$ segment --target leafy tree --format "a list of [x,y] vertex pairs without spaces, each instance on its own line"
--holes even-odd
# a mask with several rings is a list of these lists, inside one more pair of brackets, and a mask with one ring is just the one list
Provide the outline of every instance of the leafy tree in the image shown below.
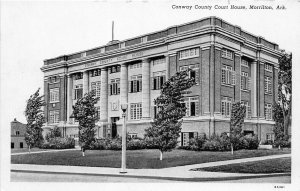
[[44,113],[43,112],[42,107],[46,105],[43,99],[44,96],[40,96],[39,93],[40,87],[35,93],[31,95],[29,99],[28,98],[27,103],[25,111],[25,115],[27,122],[26,127],[25,138],[25,142],[26,142],[28,146],[29,152],[30,154],[30,149],[35,146],[38,146],[43,141],[42,130],[43,132],[42,126],[45,121]]
[[178,72],[167,81],[163,84],[160,96],[155,99],[154,102],[157,107],[159,112],[149,128],[144,131],[146,131],[145,136],[148,139],[152,140],[153,144],[160,150],[160,161],[164,152],[170,151],[177,146],[180,130],[181,132],[182,117],[185,116],[186,108],[184,104],[182,104],[184,95],[191,92],[185,91],[195,84],[195,80],[192,78],[188,78],[189,71],[182,71]]
[[46,134],[45,138],[48,142],[51,138],[60,137],[61,137],[61,132],[59,128],[58,127],[54,127],[54,129],[51,129],[49,133]]
[[288,130],[291,125],[291,118],[292,112],[291,114],[292,108],[292,55],[291,53],[289,54],[285,52],[284,51],[282,56],[279,60],[279,65],[278,84],[278,88],[279,106],[281,107],[282,113],[283,121],[283,134],[287,136],[288,134]]
[[73,107],[73,117],[77,120],[79,121],[79,142],[81,146],[82,154],[84,156],[85,151],[90,145],[93,140],[94,142],[95,130],[95,123],[98,119],[97,112],[95,105],[98,101],[100,99],[95,97],[95,93],[96,92],[92,91],[86,94],[82,98],[78,99],[74,106]]
[[230,134],[231,150],[233,155],[233,150],[238,148],[239,142],[239,141],[242,136],[242,127],[244,123],[244,120],[246,111],[246,107],[239,102],[235,102],[237,103],[232,104],[231,114],[230,121]]

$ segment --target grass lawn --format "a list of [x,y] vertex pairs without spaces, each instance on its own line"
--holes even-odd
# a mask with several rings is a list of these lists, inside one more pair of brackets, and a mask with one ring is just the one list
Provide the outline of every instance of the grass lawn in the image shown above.
[[[24,153],[28,152],[28,148],[25,148],[21,149],[11,149],[11,153]],[[32,147],[31,152],[42,151],[46,151],[50,149],[41,149],[37,148],[33,148]]]
[[[150,168],[155,169],[178,166],[210,162],[234,159],[253,157],[290,153],[290,150],[285,150],[281,151],[277,150],[244,150],[236,151],[234,155],[229,152],[201,152],[182,150],[174,150],[171,152],[164,153],[162,162],[159,159],[159,150],[131,150],[127,152],[127,168],[139,169],[142,168]],[[121,151],[99,150],[88,150],[82,158],[81,151],[77,150],[78,151],[67,151],[43,153],[34,154],[18,155],[11,156],[11,163],[16,164],[30,164],[53,165],[85,166],[100,167],[108,167],[121,168]]]
[[290,173],[291,171],[291,158],[280,158],[278,159],[271,159],[260,161],[235,164],[225,165],[212,167],[208,167],[204,168],[194,169],[196,171],[203,171],[218,172],[239,173],[255,173],[253,174],[260,173]]

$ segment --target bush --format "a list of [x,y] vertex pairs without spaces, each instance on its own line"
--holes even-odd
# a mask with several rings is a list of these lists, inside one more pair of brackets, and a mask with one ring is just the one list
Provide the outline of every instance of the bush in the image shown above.
[[247,135],[243,136],[239,139],[239,149],[249,149],[247,150],[257,149],[259,144],[259,142],[257,136]]
[[291,148],[291,141],[289,140],[283,139],[279,139],[281,140],[275,140],[274,144],[272,145],[275,147],[279,147],[280,146],[282,148]]
[[203,146],[203,150],[210,151],[226,151],[230,150],[230,140],[226,133],[222,133],[221,136],[216,135],[212,135],[211,138],[206,141]]
[[75,140],[72,138],[64,138],[56,137],[54,138],[49,138],[48,141],[47,141],[42,144],[41,144],[39,148],[46,149],[66,149],[75,148]]

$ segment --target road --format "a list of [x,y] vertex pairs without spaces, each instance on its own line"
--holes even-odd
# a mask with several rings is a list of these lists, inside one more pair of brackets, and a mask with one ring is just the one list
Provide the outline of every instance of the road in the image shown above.
[[[168,180],[158,179],[140,178],[126,177],[104,176],[90,175],[66,174],[46,173],[42,173],[20,172],[11,172],[11,181],[14,182],[104,182],[110,183],[119,182],[142,183],[159,183],[176,182],[181,183],[185,181]],[[263,178],[243,179],[237,180],[221,181],[215,181],[219,183],[221,182],[230,183],[291,183],[291,176],[281,176],[277,177],[269,177]],[[204,181],[207,182],[215,182],[213,181]]]

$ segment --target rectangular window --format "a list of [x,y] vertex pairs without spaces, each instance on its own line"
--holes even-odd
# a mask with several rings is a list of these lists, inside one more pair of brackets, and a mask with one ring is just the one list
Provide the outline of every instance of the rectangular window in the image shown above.
[[183,50],[179,52],[179,59],[185,59],[189,58],[198,57],[199,55],[199,48],[190,48],[192,49]]
[[152,88],[153,90],[157,90],[161,89],[163,84],[165,83],[166,79],[166,73],[165,71],[161,71],[159,72],[155,72],[153,73],[152,82]]
[[270,104],[265,104],[265,119],[268,120],[272,120],[272,105]]
[[91,91],[94,91],[95,92],[95,96],[98,97],[100,97],[101,89],[101,81],[96,81],[98,82],[92,82],[91,85]]
[[110,95],[119,95],[120,93],[120,79],[112,79],[111,82],[110,86],[109,84],[110,88]]
[[83,73],[77,73],[75,74],[74,75],[74,79],[77,80],[84,78],[83,77]]
[[222,84],[231,85],[235,85],[235,71],[233,71],[231,66],[229,66],[223,65],[222,68],[221,76]]
[[96,106],[97,113],[96,116],[97,114],[97,119],[100,120],[100,106]]
[[23,142],[20,142],[20,148],[23,148]]
[[249,67],[249,62],[246,60],[242,59],[241,65],[247,67]]
[[130,93],[132,93],[141,92],[142,90],[142,75],[138,75],[136,76],[131,76],[131,80],[129,82],[129,87],[128,89]]
[[11,142],[11,149],[14,149],[14,144],[15,143]]
[[20,132],[18,131],[16,131],[16,136],[19,136],[20,134]]
[[198,132],[183,132],[181,133],[182,141],[182,146],[188,146],[190,139],[195,138],[199,137],[198,136]]
[[233,52],[227,49],[222,49],[222,57],[224,58],[233,59]]
[[132,139],[136,139],[137,137],[137,133],[128,133],[128,136]]
[[59,88],[53,88],[55,89],[50,89],[50,103],[60,102],[59,101]]
[[247,72],[241,72],[241,90],[248,90],[250,89],[249,84],[250,84],[250,80],[249,76]]
[[246,119],[250,119],[251,117],[251,108],[248,101],[241,101],[241,105],[244,105],[246,108],[246,112],[245,117]]
[[272,93],[271,88],[272,84],[271,81],[271,77],[267,76],[265,76],[264,86],[265,92],[265,93],[269,93],[268,94]]
[[139,63],[130,64],[129,67],[131,69],[133,69],[142,68],[142,63],[141,62]]
[[77,85],[75,85],[74,94],[74,98],[75,100],[79,99],[83,97],[83,85],[81,84]]
[[266,140],[269,141],[273,142],[275,137],[274,138],[274,134],[272,133],[267,133],[266,136]]
[[223,97],[221,103],[221,113],[223,117],[230,117],[231,114],[232,100],[233,102],[232,98],[227,97]]
[[153,66],[165,63],[166,61],[166,59],[164,58],[161,58],[153,60]]
[[121,66],[119,65],[115,66],[110,67],[110,73],[115,73],[120,72],[121,68]]
[[197,97],[186,97],[184,98],[184,102],[186,109],[186,117],[195,116],[199,116],[199,97],[195,96]]
[[184,71],[190,69],[189,76],[189,78],[193,78],[195,81],[197,86],[198,84],[199,86],[200,81],[200,77],[199,64],[192,64],[194,65],[185,66],[181,66],[179,69],[179,71]]
[[59,111],[57,110],[53,110],[55,111],[50,111],[49,123],[51,124],[54,123],[58,123],[59,121]]
[[134,104],[130,104],[130,119],[134,120],[139,119],[143,118],[142,117],[142,103],[132,103]]
[[50,83],[54,83],[58,82],[58,77],[57,76],[53,76],[51,77],[50,78]]
[[101,72],[101,69],[95,69],[91,71],[91,76],[93,77],[100,76]]
[[266,62],[265,66],[265,70],[271,72],[272,72],[273,68],[272,70],[272,65],[271,64],[267,64]]

